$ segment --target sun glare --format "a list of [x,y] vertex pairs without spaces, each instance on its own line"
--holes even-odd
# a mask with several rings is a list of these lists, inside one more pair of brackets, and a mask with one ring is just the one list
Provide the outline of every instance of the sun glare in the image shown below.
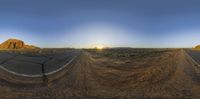
[[98,45],[97,44],[96,49],[101,50],[105,47],[102,45]]

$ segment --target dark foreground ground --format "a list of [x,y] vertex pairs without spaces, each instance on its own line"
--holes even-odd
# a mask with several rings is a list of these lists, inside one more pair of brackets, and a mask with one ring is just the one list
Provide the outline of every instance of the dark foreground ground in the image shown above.
[[[55,79],[51,81],[41,83],[41,84],[23,84],[7,81],[1,77],[0,82],[0,98],[5,99],[78,99],[82,99],[80,98],[89,99],[94,99],[96,98],[101,99],[105,98],[112,99],[200,99],[200,71],[199,67],[195,66],[186,56],[183,50],[179,49],[108,49],[106,50],[82,50],[77,58],[70,64],[71,68]],[[10,76],[8,73],[6,76]]]
[[15,52],[17,53],[0,52],[0,65],[5,68],[16,73],[28,75],[42,75],[42,73],[48,73],[54,71],[58,69],[67,63],[76,56],[81,53],[79,51],[71,50],[67,50],[60,53],[24,53]]

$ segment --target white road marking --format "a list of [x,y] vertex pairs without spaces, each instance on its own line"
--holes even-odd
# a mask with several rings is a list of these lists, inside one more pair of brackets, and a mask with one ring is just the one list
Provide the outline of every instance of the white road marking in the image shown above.
[[[9,70],[1,65],[0,64],[0,68],[10,73],[18,76],[29,77],[43,77],[43,74],[23,74],[19,73]],[[61,67],[51,72],[47,73],[45,73],[46,76],[51,75],[57,72],[58,72],[66,67],[70,64],[76,59],[78,55],[77,55],[75,56],[71,59],[71,60]]]

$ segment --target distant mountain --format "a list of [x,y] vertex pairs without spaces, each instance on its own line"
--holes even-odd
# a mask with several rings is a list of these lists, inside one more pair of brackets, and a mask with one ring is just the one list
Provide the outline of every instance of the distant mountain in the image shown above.
[[32,45],[26,45],[24,42],[24,41],[16,39],[9,39],[7,40],[1,44],[0,45],[0,49],[38,49],[40,48]]

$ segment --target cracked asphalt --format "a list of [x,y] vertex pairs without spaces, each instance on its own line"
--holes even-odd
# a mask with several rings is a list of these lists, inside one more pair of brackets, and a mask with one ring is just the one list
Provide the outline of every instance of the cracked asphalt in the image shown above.
[[43,75],[44,73],[48,73],[56,70],[60,68],[69,62],[69,61],[80,53],[79,51],[67,51],[63,53],[59,53],[43,54],[36,54],[26,53],[22,54],[18,53],[0,53],[0,66],[2,66],[7,69],[7,70],[12,71],[19,74],[32,75]]
[[198,64],[200,64],[200,51],[198,50],[191,50],[187,49],[189,50],[185,50]]

